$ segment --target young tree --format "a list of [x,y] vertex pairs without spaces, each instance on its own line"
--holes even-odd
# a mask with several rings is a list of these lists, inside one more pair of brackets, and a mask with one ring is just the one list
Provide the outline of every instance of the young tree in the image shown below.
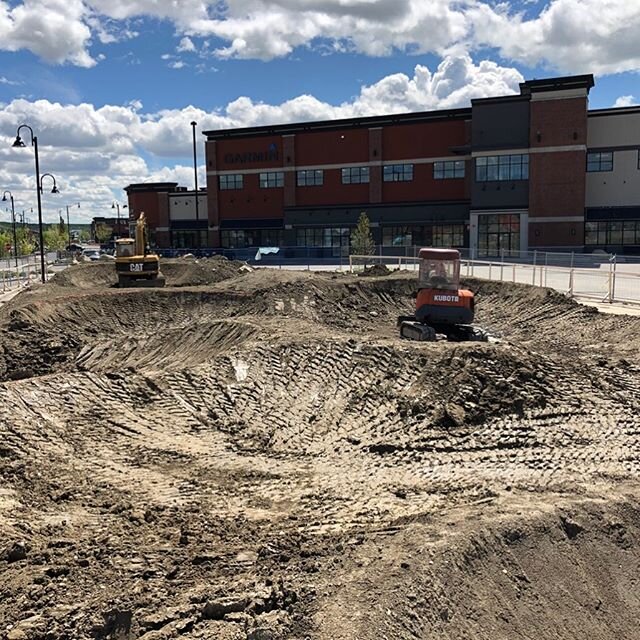
[[64,250],[67,242],[67,237],[65,233],[61,233],[60,226],[58,225],[50,225],[50,227],[44,231],[43,235],[45,247],[51,250],[59,251],[60,250]]
[[83,229],[79,231],[78,238],[79,242],[84,243],[86,243],[90,241],[90,234],[87,230]]
[[112,227],[104,224],[97,224],[95,232],[95,240],[101,244],[105,243],[111,239],[113,231]]
[[35,249],[35,243],[33,239],[33,234],[29,229],[24,227],[20,227],[17,231],[18,254],[21,256],[24,255],[30,255]]
[[366,256],[373,255],[375,251],[375,245],[373,237],[371,233],[370,222],[366,212],[362,211],[360,214],[357,226],[351,234],[351,255],[364,255]]
[[11,255],[11,249],[6,248],[13,245],[10,233],[4,230],[0,230],[0,258],[4,258]]

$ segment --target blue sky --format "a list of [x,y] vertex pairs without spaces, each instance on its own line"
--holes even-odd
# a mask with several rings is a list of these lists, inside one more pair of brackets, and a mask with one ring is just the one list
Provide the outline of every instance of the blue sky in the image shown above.
[[[60,199],[44,198],[45,220],[56,220],[58,208],[76,200],[82,203],[76,214],[84,220],[109,213],[113,200],[126,201],[122,188],[133,181],[174,180],[191,187],[192,181],[190,120],[197,120],[199,130],[270,123],[466,106],[472,98],[516,92],[522,79],[593,72],[597,83],[590,96],[590,108],[635,104],[640,97],[637,74],[640,69],[640,2],[636,0],[559,0],[507,4],[474,0],[217,0],[0,0],[0,132],[7,143],[0,148],[0,188],[12,190],[19,207],[33,206],[33,158],[30,151],[9,149],[17,124],[28,122],[38,133],[43,169],[55,174],[62,192]],[[203,146],[199,140],[201,181],[204,185]]]

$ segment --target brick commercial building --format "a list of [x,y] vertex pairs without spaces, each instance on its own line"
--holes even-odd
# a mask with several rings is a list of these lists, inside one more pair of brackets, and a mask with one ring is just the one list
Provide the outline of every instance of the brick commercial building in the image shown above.
[[481,256],[531,249],[590,251],[597,248],[640,253],[640,107],[588,111],[588,93],[594,82],[591,75],[526,81],[520,85],[520,94],[473,100],[471,108],[203,132],[206,137],[207,190],[200,194],[199,219],[195,220],[195,195],[174,183],[129,185],[129,211],[146,211],[158,247],[214,247],[237,248],[262,246],[315,247],[326,256],[344,254],[360,212],[368,213],[376,243],[392,253],[414,245],[469,247]]

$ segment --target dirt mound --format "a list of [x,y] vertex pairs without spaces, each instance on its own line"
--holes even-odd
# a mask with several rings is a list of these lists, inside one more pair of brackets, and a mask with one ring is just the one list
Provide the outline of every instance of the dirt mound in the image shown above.
[[630,354],[637,349],[640,320],[600,315],[554,293],[521,285],[469,282],[477,294],[478,320],[502,339],[495,343],[414,343],[398,339],[395,317],[412,310],[415,274],[394,274],[379,278],[264,270],[238,273],[237,264],[216,260],[166,261],[174,284],[163,289],[120,290],[100,285],[100,264],[68,271],[66,284],[38,287],[14,300],[0,313],[0,520],[0,627],[16,638],[219,638],[223,640],[455,637],[475,638],[635,637],[640,604],[632,591],[638,564],[640,461],[635,453],[640,425],[640,369]]
[[386,276],[392,273],[385,264],[377,264],[369,267],[365,267],[362,271],[358,272],[358,275],[366,277]]
[[[243,262],[228,259],[222,256],[215,256],[210,258],[200,259],[161,260],[161,271],[166,279],[166,286],[173,287],[198,286],[212,284],[242,274],[247,267]],[[116,281],[114,263],[85,263],[70,267],[61,272],[54,275],[50,282],[54,287],[74,288],[82,290],[98,288],[115,287]]]

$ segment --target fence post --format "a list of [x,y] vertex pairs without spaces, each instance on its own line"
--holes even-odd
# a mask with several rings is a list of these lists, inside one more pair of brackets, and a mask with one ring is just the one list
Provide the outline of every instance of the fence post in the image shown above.
[[574,292],[574,252],[571,253],[571,258],[569,278],[569,293],[573,298]]
[[500,276],[500,280],[502,283],[503,279],[504,259],[504,250],[505,249],[501,248],[501,257]]
[[532,285],[536,286],[535,285],[536,264],[537,260],[537,250],[534,250],[533,260],[532,279]]
[[610,266],[609,301],[610,304],[614,302],[615,296],[615,289],[617,256],[614,253],[610,261]]

